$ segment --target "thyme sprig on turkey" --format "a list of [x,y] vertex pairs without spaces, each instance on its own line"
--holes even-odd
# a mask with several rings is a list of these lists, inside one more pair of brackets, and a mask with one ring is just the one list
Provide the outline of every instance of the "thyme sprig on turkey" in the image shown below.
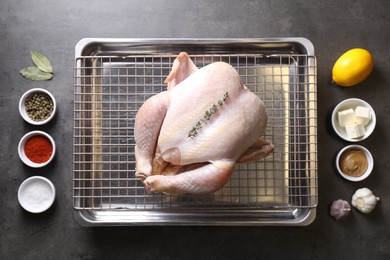
[[209,109],[205,111],[203,118],[200,119],[193,127],[189,132],[188,135],[188,137],[193,138],[197,136],[198,132],[202,127],[202,124],[205,123],[207,124],[207,121],[210,120],[211,116],[220,108],[218,107],[222,107],[226,100],[229,96],[228,92],[226,92],[223,97],[222,99],[218,100],[218,102],[217,103],[212,105]]

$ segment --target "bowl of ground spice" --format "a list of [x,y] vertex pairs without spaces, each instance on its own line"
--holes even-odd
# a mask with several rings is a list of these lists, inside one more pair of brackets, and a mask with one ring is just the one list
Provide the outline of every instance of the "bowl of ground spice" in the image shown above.
[[55,154],[56,146],[54,141],[52,137],[48,134],[42,131],[33,131],[24,135],[21,139],[18,146],[18,151],[20,159],[27,165],[34,168],[39,168],[44,166],[51,162]]
[[23,94],[19,102],[19,111],[23,119],[27,122],[34,125],[42,125],[48,122],[53,118],[56,111],[56,102],[54,96],[48,91],[44,89],[38,88],[33,89],[29,90]]
[[374,160],[372,155],[367,148],[359,145],[348,145],[339,151],[336,158],[336,167],[340,175],[347,180],[357,182],[366,179],[371,173],[373,169],[374,165]]

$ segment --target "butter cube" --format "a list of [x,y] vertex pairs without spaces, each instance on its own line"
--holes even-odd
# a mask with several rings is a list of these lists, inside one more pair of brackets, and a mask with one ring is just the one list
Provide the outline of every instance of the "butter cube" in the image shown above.
[[362,125],[367,125],[371,118],[371,113],[369,108],[361,106],[357,106],[355,110],[356,122],[359,123],[364,124]]
[[365,128],[363,124],[356,124],[357,123],[353,124],[347,125],[345,127],[347,134],[348,137],[351,138],[357,138],[361,137],[365,135]]
[[355,117],[355,113],[353,109],[349,109],[345,110],[338,112],[338,120],[341,127],[344,127],[348,125],[354,124],[356,120]]

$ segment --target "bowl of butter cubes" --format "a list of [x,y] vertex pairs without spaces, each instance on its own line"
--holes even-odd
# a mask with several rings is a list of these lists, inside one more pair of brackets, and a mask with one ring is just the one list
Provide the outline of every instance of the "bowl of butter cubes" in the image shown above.
[[376,116],[374,111],[370,104],[365,101],[361,99],[355,98],[351,98],[341,101],[334,109],[332,115],[332,125],[336,133],[343,139],[350,142],[356,142],[361,141],[365,139],[371,135],[375,128],[376,122]]

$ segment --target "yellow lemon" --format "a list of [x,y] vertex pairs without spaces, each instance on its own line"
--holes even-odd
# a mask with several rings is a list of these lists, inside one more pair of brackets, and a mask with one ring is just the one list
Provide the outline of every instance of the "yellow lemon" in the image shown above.
[[340,86],[347,87],[353,86],[363,81],[369,76],[373,69],[374,65],[374,61],[372,56],[370,52],[364,49],[360,48],[353,48],[340,56],[333,66],[332,75],[333,82]]

